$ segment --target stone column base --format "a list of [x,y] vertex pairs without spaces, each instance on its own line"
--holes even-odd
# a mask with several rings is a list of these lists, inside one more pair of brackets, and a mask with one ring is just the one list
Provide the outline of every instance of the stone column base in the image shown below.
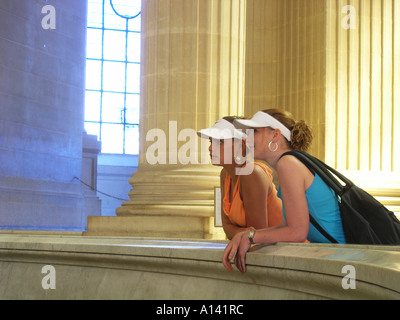
[[209,165],[189,165],[187,166],[145,166],[144,170],[139,169],[129,181],[133,188],[129,195],[131,199],[116,210],[117,217],[88,217],[88,235],[128,236],[143,237],[215,239],[226,239],[222,227],[215,227],[214,188],[220,185],[219,178],[220,168]]
[[111,236],[134,237],[146,238],[149,237],[165,239],[198,239],[221,240],[225,240],[225,235],[222,228],[214,226],[214,217],[175,216],[139,214],[135,216],[123,217],[97,217],[93,216],[88,218],[88,231],[83,234],[86,236]]

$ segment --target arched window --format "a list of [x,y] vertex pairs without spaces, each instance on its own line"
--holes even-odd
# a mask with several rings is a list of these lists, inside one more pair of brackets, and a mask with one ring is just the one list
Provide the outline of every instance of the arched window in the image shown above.
[[139,133],[140,67],[141,0],[88,0],[87,46],[86,83],[85,126],[86,133],[97,135],[102,144],[102,153],[139,154]]

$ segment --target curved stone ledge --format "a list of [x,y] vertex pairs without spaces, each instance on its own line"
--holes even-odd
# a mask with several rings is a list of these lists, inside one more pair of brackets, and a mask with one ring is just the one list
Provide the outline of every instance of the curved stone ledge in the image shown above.
[[[20,235],[0,235],[0,299],[191,299],[195,300],[272,299],[400,299],[400,248],[328,245],[296,244],[279,244],[272,246],[255,246],[247,257],[248,271],[243,275],[237,271],[227,272],[220,261],[226,243],[221,241],[173,240],[138,238]],[[342,281],[346,274],[341,274],[344,265],[352,265],[356,272],[356,289],[342,289]],[[55,269],[55,279],[56,289],[42,289],[42,280],[47,274],[41,272],[44,265],[52,265]]]

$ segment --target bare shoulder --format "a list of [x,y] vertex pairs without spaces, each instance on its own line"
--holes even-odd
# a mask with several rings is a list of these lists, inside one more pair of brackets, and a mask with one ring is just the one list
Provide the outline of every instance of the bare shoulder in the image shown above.
[[281,185],[288,183],[293,185],[300,184],[303,186],[305,185],[309,185],[309,182],[313,180],[313,176],[306,166],[299,160],[296,157],[289,155],[281,158],[278,163],[276,168],[279,178]]
[[242,175],[240,179],[243,190],[252,190],[254,193],[254,190],[259,189],[269,189],[272,185],[272,181],[268,175],[264,170],[264,169],[257,165],[254,165],[254,167],[251,173],[247,175]]
[[277,165],[277,169],[278,173],[282,172],[294,171],[298,172],[299,170],[302,171],[304,167],[305,168],[306,168],[296,157],[291,155],[288,155],[283,157],[278,161]]
[[268,176],[266,172],[258,165],[253,164],[252,170],[249,174],[241,175],[241,179],[245,182],[247,182],[256,179],[265,179],[266,176]]

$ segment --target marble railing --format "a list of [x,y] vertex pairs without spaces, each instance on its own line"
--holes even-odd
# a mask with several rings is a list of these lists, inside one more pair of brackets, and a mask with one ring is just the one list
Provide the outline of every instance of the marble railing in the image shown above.
[[189,299],[197,300],[270,299],[400,299],[400,247],[382,247],[300,244],[279,244],[271,246],[255,246],[247,256],[247,272],[242,274],[235,270],[227,272],[220,261],[226,243],[221,241],[169,240],[142,238],[91,237],[56,235],[1,234],[0,239],[0,299]]

